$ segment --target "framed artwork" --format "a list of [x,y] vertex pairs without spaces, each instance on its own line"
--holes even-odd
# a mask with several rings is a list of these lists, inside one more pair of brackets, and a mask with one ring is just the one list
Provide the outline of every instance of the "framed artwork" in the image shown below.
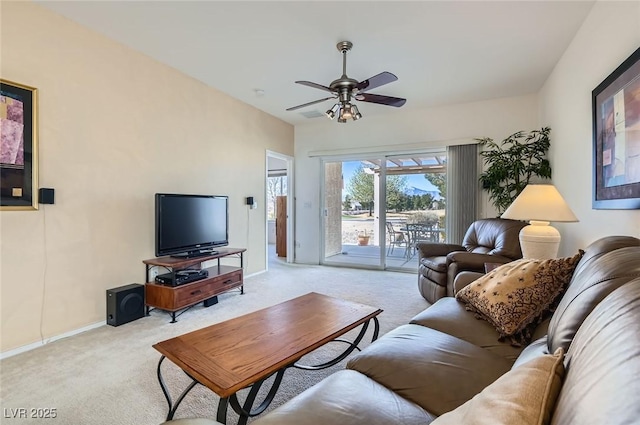
[[0,78],[0,210],[38,210],[38,188],[37,179],[38,175],[37,128],[37,89]]
[[640,47],[592,91],[593,131],[593,193],[592,208],[597,209],[640,209]]

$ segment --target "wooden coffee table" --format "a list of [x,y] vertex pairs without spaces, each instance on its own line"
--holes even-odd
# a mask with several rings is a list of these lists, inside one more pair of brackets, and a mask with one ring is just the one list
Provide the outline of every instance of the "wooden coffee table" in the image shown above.
[[[216,421],[225,424],[229,403],[239,416],[238,425],[246,424],[248,418],[262,413],[269,405],[276,393],[286,369],[292,367],[308,370],[324,369],[340,362],[356,349],[363,338],[370,322],[374,323],[372,342],[378,338],[379,326],[377,316],[383,311],[377,308],[315,293],[310,293],[291,300],[158,343],[152,346],[162,354],[157,368],[158,378],[169,407],[167,421],[172,419],[179,405],[190,390],[197,384],[202,384],[216,393],[220,397]],[[161,366],[166,357],[184,371],[193,381],[174,402],[162,377]],[[303,356],[331,341],[337,341],[348,344],[346,350],[335,358],[324,363],[315,365],[304,365],[297,363]],[[265,398],[256,409],[252,409],[258,392],[265,379],[277,374]],[[352,342],[338,338],[358,326],[362,326],[358,335]],[[245,402],[241,405],[236,395],[238,391],[251,386]]]

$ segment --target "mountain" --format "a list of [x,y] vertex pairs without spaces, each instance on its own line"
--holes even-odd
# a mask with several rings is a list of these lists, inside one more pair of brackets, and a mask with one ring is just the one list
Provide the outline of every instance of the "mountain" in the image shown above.
[[431,185],[433,188],[433,190],[426,190],[418,188],[414,186],[407,186],[404,191],[404,193],[408,196],[420,196],[428,194],[432,196],[435,200],[437,200],[441,198],[439,192],[439,191],[435,186]]

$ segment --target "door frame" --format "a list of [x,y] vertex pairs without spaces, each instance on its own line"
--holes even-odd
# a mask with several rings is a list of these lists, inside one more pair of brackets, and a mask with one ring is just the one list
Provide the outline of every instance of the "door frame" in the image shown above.
[[[336,267],[340,267],[359,268],[373,270],[384,270],[386,259],[386,237],[379,238],[379,263],[375,265],[361,264],[349,262],[344,263],[338,262],[327,262],[324,254],[326,241],[325,234],[325,218],[328,210],[325,195],[326,188],[325,179],[326,164],[336,162],[353,162],[362,161],[364,156],[380,156],[379,154],[375,155],[359,154],[352,154],[348,155],[324,156],[320,158],[320,179],[319,192],[321,206],[320,210],[319,229],[321,247],[318,260],[320,265],[328,265]],[[378,213],[379,208],[377,204],[379,197],[374,198],[375,207],[374,214]],[[377,221],[382,223],[380,215],[374,216],[374,223]],[[381,211],[382,219],[386,219],[386,211]],[[385,190],[386,186],[385,181],[381,190]],[[378,235],[380,231],[380,225],[378,225]]]
[[[286,249],[287,253],[286,260],[287,263],[293,263],[295,258],[294,245],[294,223],[295,219],[294,214],[294,177],[294,157],[284,154],[279,153],[274,151],[266,150],[265,161],[265,201],[268,197],[267,190],[267,186],[266,182],[269,177],[269,159],[270,157],[286,161],[287,193],[287,219],[286,230],[287,234],[286,243]],[[267,208],[265,208],[265,259],[266,269],[268,270],[269,263],[268,240],[268,219]]]

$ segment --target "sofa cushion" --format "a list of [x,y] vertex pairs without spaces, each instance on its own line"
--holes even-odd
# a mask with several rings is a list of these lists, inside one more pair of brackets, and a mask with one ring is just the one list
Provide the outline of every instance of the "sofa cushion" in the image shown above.
[[547,335],[545,335],[537,339],[530,343],[522,352],[515,362],[513,366],[514,368],[533,359],[544,355],[551,354],[548,352],[547,339]]
[[564,370],[563,361],[563,350],[559,349],[554,355],[545,355],[534,359],[512,370],[501,377],[469,401],[453,411],[445,414],[433,421],[431,425],[510,425],[514,424],[525,425],[540,425],[549,423],[554,405],[561,387]]
[[436,415],[440,415],[461,405],[510,369],[512,362],[477,346],[447,334],[418,325],[407,324],[390,331],[364,350],[351,358],[347,364],[347,368],[361,372],[401,396],[417,404],[426,410]]
[[549,352],[554,352],[557,348],[561,347],[567,350],[577,330],[596,305],[614,290],[635,278],[640,277],[640,246],[631,246],[617,249],[589,260],[586,265],[579,265],[568,288],[557,307],[550,322],[548,332],[548,344]]
[[640,402],[638,396],[640,392],[640,279],[635,279],[618,288],[597,305],[578,330],[566,355],[566,375],[551,422],[555,425],[637,424],[640,417]]
[[[464,304],[452,297],[446,297],[439,300],[419,314],[412,318],[410,323],[421,325],[456,337],[492,352],[512,362],[520,355],[523,347],[514,347],[507,341],[499,341],[496,337],[496,330],[489,322],[479,319],[472,313],[467,311]],[[546,329],[542,332],[546,334]]]
[[468,309],[477,313],[492,324],[498,331],[500,337],[511,337],[520,342],[528,342],[530,335],[525,332],[528,325],[537,323],[562,292],[570,281],[574,270],[584,251],[582,251],[572,257],[542,260],[532,259],[522,259],[505,264],[476,280],[458,292],[456,298],[466,303]]
[[257,425],[384,425],[397,423],[405,425],[428,425],[435,417],[416,405],[356,371],[342,370],[331,375],[312,387],[278,407],[268,414],[250,423]]

